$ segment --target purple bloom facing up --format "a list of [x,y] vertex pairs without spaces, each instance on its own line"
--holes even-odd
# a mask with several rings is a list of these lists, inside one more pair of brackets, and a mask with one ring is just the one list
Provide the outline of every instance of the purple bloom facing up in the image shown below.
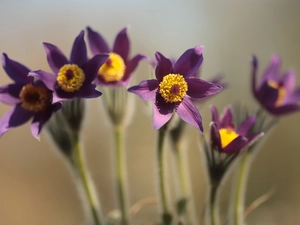
[[292,70],[286,72],[281,75],[280,72],[281,60],[276,54],[272,58],[269,66],[264,73],[261,79],[260,83],[258,87],[256,83],[258,63],[256,58],[254,55],[252,62],[252,91],[255,97],[266,110],[272,114],[276,116],[284,115],[285,114],[295,112],[300,110],[300,104],[299,106],[300,98],[300,88],[295,89],[296,79],[296,73]]
[[96,86],[93,83],[97,75],[97,73],[102,64],[107,60],[108,56],[107,54],[99,54],[88,60],[86,44],[84,40],[84,31],[81,31],[74,41],[69,61],[61,51],[54,45],[47,43],[43,43],[47,56],[48,63],[55,75],[41,70],[31,72],[30,75],[39,78],[44,81],[44,82],[49,89],[54,91],[54,101],[65,100],[70,100],[74,98],[93,98],[101,96],[101,92],[95,90]]
[[233,124],[233,118],[232,111],[231,107],[227,107],[224,111],[224,113],[219,120],[219,115],[217,109],[213,106],[211,107],[212,115],[212,122],[210,127],[211,131],[211,140],[212,146],[216,148],[221,152],[229,154],[238,153],[239,151],[253,143],[253,142],[263,134],[259,132],[254,134],[250,136],[249,134],[251,129],[256,121],[255,116],[250,116],[246,119],[239,125],[236,130]]
[[125,28],[120,31],[116,37],[114,44],[112,49],[109,48],[106,41],[104,39],[100,34],[88,27],[87,29],[89,45],[91,50],[93,54],[105,53],[109,53],[109,57],[107,61],[102,65],[98,72],[98,75],[96,80],[96,84],[109,86],[122,85],[127,86],[130,80],[131,74],[136,68],[140,60],[147,58],[140,54],[135,55],[132,59],[129,59],[130,45],[130,41],[127,35],[127,29]]
[[191,98],[200,99],[217,93],[223,88],[219,85],[207,82],[198,78],[192,77],[191,76],[196,73],[203,61],[203,54],[204,46],[196,46],[195,48],[189,49],[183,53],[179,59],[173,65],[170,59],[164,57],[161,53],[157,52],[156,55],[157,65],[155,71],[156,79],[142,81],[139,85],[129,88],[128,91],[136,94],[144,100],[154,100],[153,107],[153,128],[156,129],[160,128],[171,119],[174,110],[182,120],[196,127],[203,132],[202,119],[200,114],[191,99]]
[[62,107],[62,104],[58,102],[53,104],[52,99],[52,93],[41,80],[33,80],[33,78],[27,76],[30,70],[21,64],[8,58],[8,57],[4,52],[2,55],[2,64],[5,71],[15,83],[0,87],[0,101],[6,104],[15,106],[3,116],[0,121],[0,137],[6,132],[13,128],[21,125],[33,118],[31,125],[31,129],[33,136],[37,138],[44,124],[50,119],[51,115]]

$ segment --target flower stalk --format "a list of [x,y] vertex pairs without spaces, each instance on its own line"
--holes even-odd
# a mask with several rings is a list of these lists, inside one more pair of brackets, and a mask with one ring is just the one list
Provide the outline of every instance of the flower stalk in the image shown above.
[[211,187],[210,194],[209,205],[210,203],[209,209],[210,221],[210,225],[218,225],[220,224],[219,220],[218,203],[218,198],[219,182],[212,182]]
[[79,133],[75,132],[73,135],[74,147],[74,151],[71,160],[74,169],[78,174],[82,183],[84,191],[86,195],[89,205],[94,225],[103,225],[102,215],[100,213],[99,204],[97,200],[97,196],[94,194],[93,189],[93,185],[89,176],[87,166],[84,160],[84,156],[82,150],[80,146],[80,140]]

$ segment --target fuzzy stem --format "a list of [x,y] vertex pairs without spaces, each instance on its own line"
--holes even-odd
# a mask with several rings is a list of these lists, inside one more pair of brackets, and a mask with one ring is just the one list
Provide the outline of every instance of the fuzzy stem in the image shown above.
[[210,197],[210,206],[209,210],[210,216],[210,225],[218,225],[220,224],[219,220],[218,209],[218,204],[217,197],[218,193],[219,183],[213,183],[211,184]]
[[168,225],[171,224],[171,216],[169,212],[168,205],[168,203],[165,188],[164,169],[163,147],[164,139],[166,131],[166,127],[162,127],[158,132],[157,154],[158,166],[158,171],[159,181],[158,179],[159,185],[159,190],[160,198],[162,206],[163,213],[162,216],[162,220],[164,225]]
[[127,220],[127,212],[126,201],[124,192],[125,184],[125,178],[124,174],[125,170],[124,165],[124,152],[122,148],[122,136],[123,130],[121,126],[115,126],[114,129],[115,147],[116,167],[116,179],[118,195],[118,200],[121,211],[122,218],[121,219],[121,225],[126,225],[128,224]]
[[95,225],[103,225],[102,215],[100,213],[99,205],[95,195],[93,193],[93,187],[89,175],[87,167],[84,160],[84,156],[82,150],[80,146],[80,141],[79,134],[75,132],[74,137],[74,151],[72,159],[72,164],[74,168],[77,172],[79,176],[83,186],[83,188],[87,197],[87,198],[91,212],[94,224]]
[[233,224],[236,225],[243,225],[244,223],[244,217],[245,199],[246,187],[248,175],[251,156],[251,153],[247,151],[242,157],[240,162],[239,165],[236,184],[236,191],[234,192],[233,201]]

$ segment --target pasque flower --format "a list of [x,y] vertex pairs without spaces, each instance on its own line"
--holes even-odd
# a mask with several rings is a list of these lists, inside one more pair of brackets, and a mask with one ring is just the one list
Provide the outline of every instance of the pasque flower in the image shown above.
[[220,85],[207,82],[198,78],[190,77],[195,74],[203,61],[203,54],[204,46],[195,46],[197,47],[185,51],[173,65],[170,59],[164,57],[161,53],[157,52],[155,56],[157,61],[157,65],[155,71],[156,79],[142,81],[139,85],[129,88],[128,91],[136,94],[144,100],[154,100],[153,107],[153,129],[159,129],[170,120],[174,111],[177,113],[180,118],[196,127],[201,131],[203,131],[202,120],[201,115],[190,98],[200,99],[217,93],[223,88]]
[[60,109],[62,105],[60,102],[54,103],[52,101],[52,93],[41,80],[35,80],[31,77],[27,77],[30,70],[23,65],[11,59],[4,53],[2,55],[2,64],[5,71],[15,83],[10,84],[0,87],[0,101],[14,107],[4,115],[0,121],[0,137],[6,132],[13,128],[21,125],[33,118],[31,125],[31,129],[33,136],[38,137],[44,124],[50,119],[52,113]]
[[233,123],[233,116],[231,106],[227,107],[224,111],[223,115],[219,118],[218,109],[212,105],[211,109],[212,113],[212,122],[210,127],[211,131],[211,145],[221,152],[227,153],[229,154],[238,153],[239,151],[253,143],[256,139],[263,134],[259,132],[252,134],[250,132],[256,121],[256,116],[250,116],[246,118],[236,129]]
[[47,56],[48,63],[55,75],[41,70],[31,72],[30,75],[37,77],[44,81],[44,82],[49,89],[54,91],[54,102],[62,99],[85,98],[93,98],[101,96],[101,92],[95,90],[96,86],[93,83],[97,75],[97,73],[102,64],[108,59],[108,54],[99,54],[90,59],[87,58],[87,51],[86,44],[84,40],[84,31],[81,31],[74,41],[71,53],[70,60],[68,60],[62,52],[54,45],[47,43],[43,43]]
[[278,116],[298,111],[300,110],[300,88],[295,89],[296,80],[296,76],[295,71],[291,70],[281,74],[280,70],[281,62],[280,58],[275,54],[271,59],[270,65],[268,67],[265,71],[262,77],[258,86],[256,81],[257,77],[257,73],[258,63],[257,59],[254,55],[252,62],[252,91],[255,97],[266,110],[272,114]]
[[130,80],[131,74],[136,68],[140,60],[147,58],[140,54],[135,55],[132,59],[129,59],[130,47],[130,41],[127,35],[127,28],[122,29],[117,35],[112,49],[109,48],[107,43],[101,35],[97,32],[93,30],[89,27],[87,27],[88,39],[91,50],[93,54],[108,53],[109,57],[105,63],[101,67],[98,72],[98,75],[96,80],[96,84],[103,85],[112,85],[110,86],[118,85],[122,85],[127,86]]

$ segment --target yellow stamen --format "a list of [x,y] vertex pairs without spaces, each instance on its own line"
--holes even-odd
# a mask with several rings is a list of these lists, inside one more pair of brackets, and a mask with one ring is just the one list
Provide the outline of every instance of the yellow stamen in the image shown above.
[[98,72],[98,75],[106,82],[114,82],[119,81],[123,78],[126,67],[123,59],[121,56],[115,53],[110,53],[109,56],[108,60],[101,66]]
[[19,96],[21,100],[21,106],[26,109],[34,112],[38,112],[47,109],[48,107],[51,103],[51,91],[50,91],[46,88],[40,87],[36,87],[31,84],[26,84],[28,85],[23,86],[19,95]]
[[184,97],[185,96],[188,89],[188,87],[187,83],[182,75],[178,74],[169,74],[165,76],[164,76],[162,81],[160,82],[159,87],[160,87],[159,92],[166,102],[170,102],[172,103],[177,102],[181,102]]
[[275,106],[278,107],[282,105],[283,103],[283,101],[286,95],[286,91],[282,85],[281,84],[274,81],[268,81],[268,85],[273,88],[277,90],[278,91],[278,95],[277,99],[275,103]]
[[219,130],[219,132],[221,140],[221,144],[222,148],[225,148],[229,144],[235,139],[239,136],[234,130],[233,128],[229,127],[227,128],[223,128]]
[[74,64],[67,64],[60,68],[57,78],[58,85],[59,85],[61,89],[67,92],[74,92],[79,90],[83,84],[83,83],[85,79],[85,75],[82,69],[78,66]]

